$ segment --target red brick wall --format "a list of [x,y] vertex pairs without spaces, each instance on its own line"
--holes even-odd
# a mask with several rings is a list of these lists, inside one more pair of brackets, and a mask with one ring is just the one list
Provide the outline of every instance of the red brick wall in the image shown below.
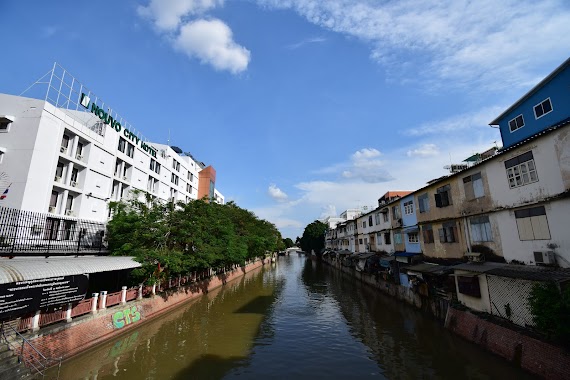
[[519,365],[526,370],[547,379],[570,379],[570,353],[560,347],[544,342],[510,329],[482,319],[471,313],[449,308],[445,324],[447,328],[466,339],[477,344],[483,348]]
[[[196,284],[170,290],[150,298],[145,298],[139,301],[132,301],[124,305],[118,305],[105,310],[100,310],[97,314],[79,317],[70,323],[52,326],[42,329],[32,339],[32,343],[45,357],[57,358],[61,357],[65,359],[125,332],[139,325],[145,321],[155,317],[168,310],[198,297],[205,293],[264,265],[265,261],[257,261],[244,268],[239,268],[222,276],[213,276],[210,280],[206,280]],[[121,328],[116,328],[113,324],[113,314],[131,308],[135,305],[140,315],[140,320],[126,324]]]

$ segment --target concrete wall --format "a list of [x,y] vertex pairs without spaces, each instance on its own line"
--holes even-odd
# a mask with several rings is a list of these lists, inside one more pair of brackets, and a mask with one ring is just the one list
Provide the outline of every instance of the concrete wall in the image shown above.
[[473,314],[466,311],[461,311],[453,308],[449,308],[445,324],[448,329],[469,341],[474,343],[487,350],[502,357],[516,365],[542,378],[554,380],[568,379],[570,372],[570,354],[562,348],[534,338],[509,328],[499,325],[488,320],[484,320]]

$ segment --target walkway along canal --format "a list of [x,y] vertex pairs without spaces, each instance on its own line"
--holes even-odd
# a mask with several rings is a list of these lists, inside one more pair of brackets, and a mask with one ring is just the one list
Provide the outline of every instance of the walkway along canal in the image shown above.
[[326,378],[330,379],[359,378],[414,379],[423,378],[452,379],[530,378],[528,374],[505,361],[450,333],[437,322],[411,307],[395,300],[326,265],[295,256],[280,257],[276,265],[267,265],[164,315],[63,363],[61,379],[192,379],[247,378]]

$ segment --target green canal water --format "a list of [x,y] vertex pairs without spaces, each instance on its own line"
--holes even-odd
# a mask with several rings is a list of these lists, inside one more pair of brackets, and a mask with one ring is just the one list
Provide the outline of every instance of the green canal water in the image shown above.
[[449,333],[436,321],[327,266],[296,256],[280,257],[277,264],[267,265],[151,322],[142,325],[126,334],[64,362],[61,369],[61,379],[253,379],[266,378],[311,379],[316,378],[339,379],[364,378],[397,379],[524,379],[531,377],[512,365]]

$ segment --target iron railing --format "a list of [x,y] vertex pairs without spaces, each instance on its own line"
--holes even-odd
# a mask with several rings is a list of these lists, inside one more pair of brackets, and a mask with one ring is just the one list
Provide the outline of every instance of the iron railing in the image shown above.
[[68,255],[107,254],[107,246],[105,235],[106,227],[104,223],[74,218],[48,213],[43,213],[0,207],[0,256]]
[[10,325],[3,322],[0,326],[1,336],[2,340],[8,345],[9,349],[16,353],[18,356],[18,361],[44,378],[47,369],[54,366],[58,366],[57,378],[58,380],[62,361],[62,358],[49,358],[45,356],[24,337]]

